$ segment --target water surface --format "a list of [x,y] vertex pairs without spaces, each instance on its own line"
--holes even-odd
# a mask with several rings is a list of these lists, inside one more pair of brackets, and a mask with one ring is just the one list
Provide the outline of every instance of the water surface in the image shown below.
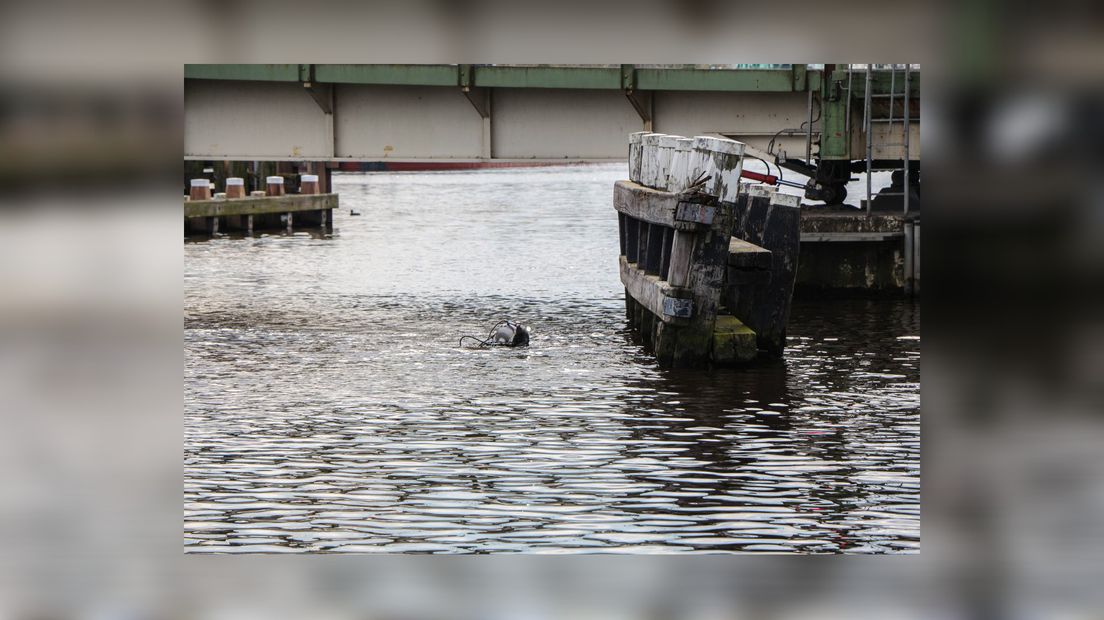
[[[383,173],[334,176],[341,202],[332,239],[304,233],[245,239],[222,238],[185,244],[185,455],[184,540],[188,552],[673,553],[729,552],[876,553],[915,552],[919,546],[919,306],[905,301],[795,302],[784,363],[710,373],[660,370],[625,330],[623,291],[617,276],[617,224],[610,198],[623,164],[441,173]],[[482,334],[501,318],[521,319],[533,326],[532,344],[524,350],[458,348],[459,335]]]

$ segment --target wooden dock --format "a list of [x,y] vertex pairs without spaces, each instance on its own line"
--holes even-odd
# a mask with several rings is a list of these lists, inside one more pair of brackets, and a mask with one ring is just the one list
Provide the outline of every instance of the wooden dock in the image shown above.
[[291,232],[295,229],[311,228],[332,231],[332,211],[338,207],[338,195],[334,193],[319,194],[295,194],[225,199],[184,200],[185,235],[215,235],[221,232],[234,231],[249,235],[264,230]]

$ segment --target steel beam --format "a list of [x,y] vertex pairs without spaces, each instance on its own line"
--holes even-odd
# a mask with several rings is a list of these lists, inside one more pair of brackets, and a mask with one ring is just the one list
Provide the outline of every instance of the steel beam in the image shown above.
[[338,64],[319,64],[314,67],[315,76],[318,81],[339,83],[366,84],[414,85],[427,86],[460,86],[460,65],[410,65],[390,64],[368,65]]
[[184,69],[184,79],[242,80],[242,81],[300,81],[299,65],[295,64],[185,64]]
[[780,92],[793,92],[804,89],[796,87],[794,72],[790,69],[735,69],[641,68],[637,67],[636,72],[636,84],[638,89],[645,90],[727,91]]
[[630,65],[618,65],[587,67],[573,66],[402,65],[398,64],[370,65],[343,64],[287,65],[234,64],[185,64],[185,79],[239,80],[244,81],[307,81],[329,83],[452,86],[467,84],[471,86],[525,88],[624,89],[626,76],[635,90],[688,90],[748,92],[798,92],[820,84],[820,72],[798,65],[788,69],[702,69],[685,67],[643,68]]
[[326,115],[333,114],[333,86],[330,84],[321,84],[307,81],[309,82],[303,82],[303,87],[310,95]]
[[619,67],[568,67],[546,66],[522,67],[498,66],[480,66],[474,68],[475,85],[487,87],[536,88],[605,89],[619,89],[621,85],[621,72]]

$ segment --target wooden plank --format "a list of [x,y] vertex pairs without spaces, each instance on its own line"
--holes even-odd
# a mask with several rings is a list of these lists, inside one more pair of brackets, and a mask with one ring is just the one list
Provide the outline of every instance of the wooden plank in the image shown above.
[[187,218],[298,212],[338,208],[338,196],[335,192],[328,194],[296,194],[281,196],[252,197],[237,199],[190,201],[184,203],[184,217]]
[[743,269],[766,270],[770,269],[771,263],[771,251],[762,247],[734,237],[729,241],[729,248],[728,265]]
[[716,212],[711,226],[698,232],[695,236],[687,283],[693,299],[694,317],[690,325],[680,330],[673,357],[673,364],[677,367],[701,366],[709,363],[715,319],[721,300],[727,268],[729,242],[731,237],[733,207],[732,203],[721,203],[716,206]]
[[763,233],[763,246],[772,252],[771,278],[761,289],[750,315],[744,320],[757,333],[759,346],[770,355],[780,357],[784,350],[786,329],[798,264],[800,237],[800,209],[796,203],[776,194],[771,200],[769,219]]
[[757,337],[753,330],[731,315],[717,315],[714,327],[711,358],[713,362],[720,365],[738,363],[750,361],[756,357],[758,352]]
[[634,218],[654,224],[675,228],[676,224],[675,214],[679,201],[677,194],[652,189],[629,181],[622,180],[615,183],[614,194],[614,206],[617,211]]
[[[619,259],[621,280],[625,287],[626,291],[636,302],[640,306],[660,318],[666,323],[681,324],[687,324],[692,317],[679,316],[665,313],[667,298],[682,299],[690,299],[690,291],[670,286],[666,281],[661,280],[659,276],[647,274],[635,264],[627,261],[622,255]],[[673,307],[685,308],[677,304]],[[685,312],[680,310],[680,315]]]

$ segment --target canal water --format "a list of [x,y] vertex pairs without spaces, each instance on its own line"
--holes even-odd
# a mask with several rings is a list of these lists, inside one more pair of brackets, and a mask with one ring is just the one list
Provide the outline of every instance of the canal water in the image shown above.
[[[623,291],[617,276],[617,219],[611,204],[613,182],[625,175],[621,164],[437,173],[377,173],[334,176],[341,202],[332,239],[303,234],[185,242],[185,342],[184,543],[187,552],[676,553],[728,552],[903,553],[919,551],[920,478],[919,305],[904,301],[795,301],[784,362],[749,369],[699,372],[661,370],[632,340],[625,327]],[[532,346],[522,349],[460,348],[461,334],[483,335],[497,320],[510,318],[532,325]]]

